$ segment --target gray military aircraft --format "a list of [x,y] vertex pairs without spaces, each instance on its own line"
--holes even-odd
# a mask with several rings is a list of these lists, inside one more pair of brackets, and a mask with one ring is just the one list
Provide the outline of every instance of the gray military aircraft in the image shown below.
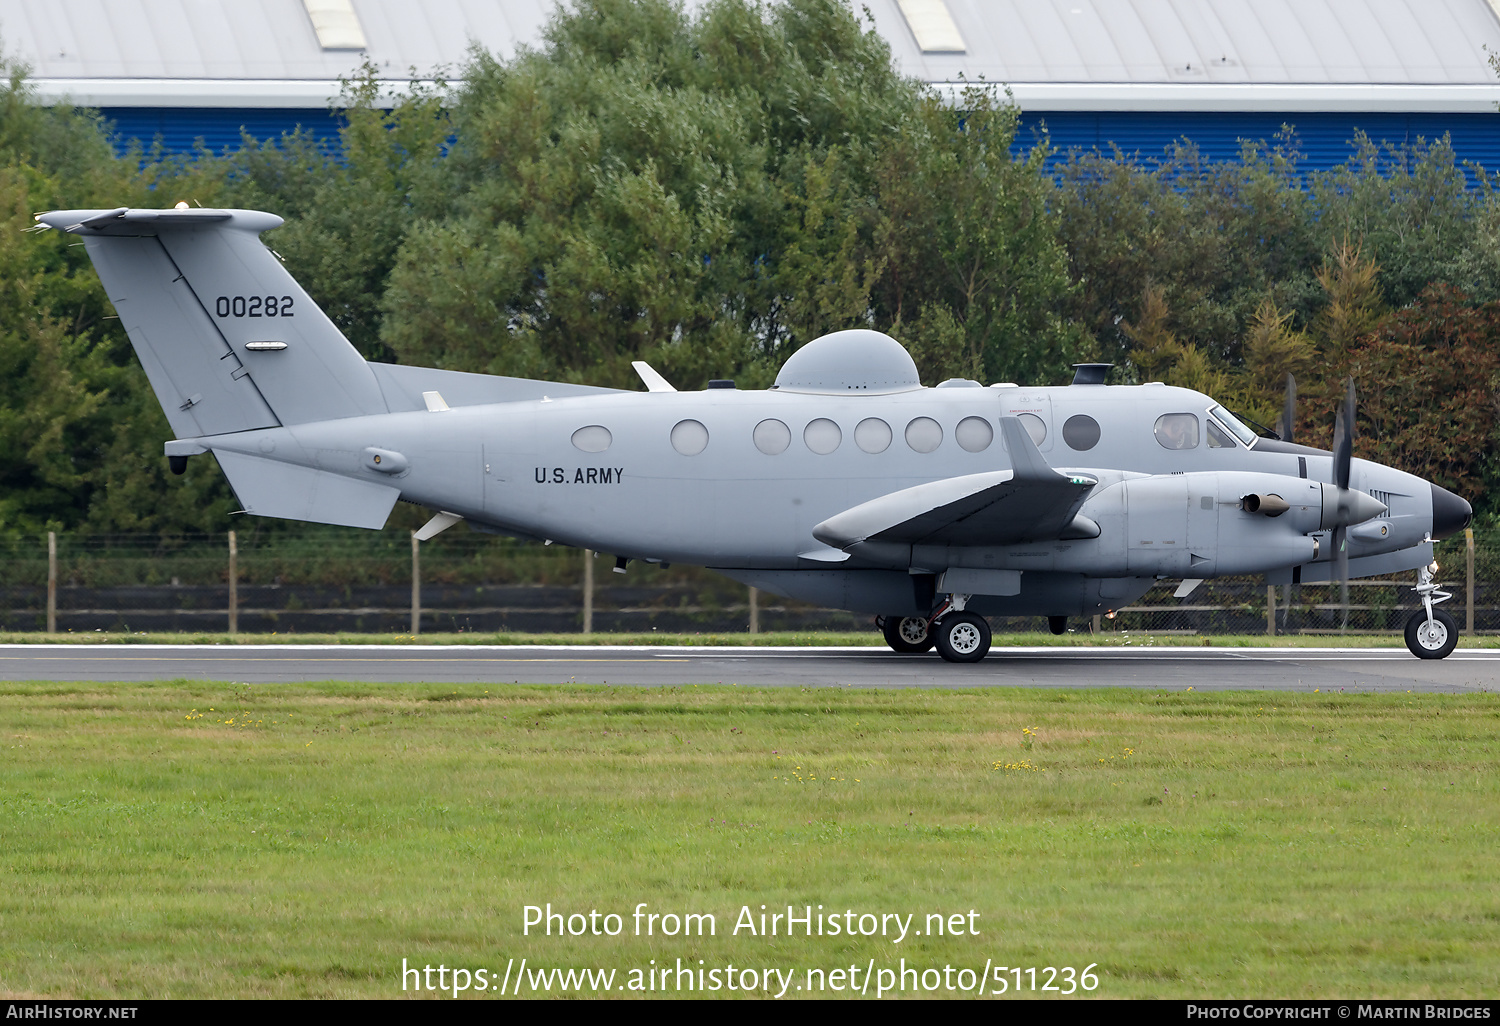
[[696,563],[778,595],[877,615],[890,647],[966,663],[984,658],[992,639],[984,615],[1043,615],[1058,634],[1068,618],[1120,609],[1163,579],[1181,579],[1180,597],[1207,578],[1251,574],[1279,584],[1415,571],[1423,607],[1406,627],[1407,646],[1421,658],[1443,658],[1456,644],[1456,624],[1433,605],[1449,597],[1435,585],[1432,543],[1463,528],[1472,514],[1468,502],[1411,474],[1351,457],[1352,387],[1332,453],[1258,435],[1206,394],[1160,384],[1104,386],[1104,365],[1083,365],[1069,387],[1023,387],[956,379],[923,388],[910,355],[894,338],[871,330],[843,330],[809,342],[786,360],[771,390],[750,391],[716,380],[705,391],[677,391],[649,366],[637,363],[646,393],[366,362],[258,237],[283,219],[257,211],[193,209],[54,210],[36,220],[82,238],[174,431],[165,453],[178,474],[191,456],[212,452],[247,513],[378,530],[399,498],[434,510],[423,541],[463,519],[481,530],[615,553],[619,571],[631,561]]

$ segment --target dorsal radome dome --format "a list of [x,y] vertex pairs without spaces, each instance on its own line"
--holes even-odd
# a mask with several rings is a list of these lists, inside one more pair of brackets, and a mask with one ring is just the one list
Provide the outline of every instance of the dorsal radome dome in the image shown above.
[[851,329],[828,334],[810,341],[785,361],[773,387],[783,391],[825,394],[863,393],[891,393],[921,388],[916,365],[905,348],[891,336],[869,329]]

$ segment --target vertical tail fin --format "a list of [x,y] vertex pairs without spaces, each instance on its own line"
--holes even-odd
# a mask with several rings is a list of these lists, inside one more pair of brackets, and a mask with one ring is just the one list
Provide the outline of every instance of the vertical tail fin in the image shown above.
[[369,366],[259,239],[259,233],[283,223],[278,216],[255,211],[194,209],[144,210],[122,208],[110,211],[55,211],[37,216],[41,223],[81,236],[177,437],[184,438],[388,412],[382,392]]

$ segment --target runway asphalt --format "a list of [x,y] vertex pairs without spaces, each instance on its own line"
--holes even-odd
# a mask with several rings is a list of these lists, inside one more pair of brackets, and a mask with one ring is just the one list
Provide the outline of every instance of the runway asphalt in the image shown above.
[[425,646],[294,646],[0,645],[0,680],[99,681],[215,680],[255,683],[291,683],[312,681],[589,684],[659,686],[716,683],[763,687],[1116,687],[1215,690],[1310,690],[1457,692],[1500,691],[1500,650],[1461,650],[1442,661],[1417,660],[1404,649],[1142,648],[995,648],[981,664],[946,664],[936,654],[900,655],[878,648],[717,648]]

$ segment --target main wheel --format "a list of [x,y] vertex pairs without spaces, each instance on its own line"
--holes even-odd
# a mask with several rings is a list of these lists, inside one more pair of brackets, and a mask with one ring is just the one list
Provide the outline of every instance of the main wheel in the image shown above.
[[1410,651],[1420,659],[1443,659],[1455,649],[1458,633],[1455,621],[1446,613],[1434,610],[1430,621],[1422,611],[1415,614],[1409,619],[1405,629],[1405,641]]
[[1049,616],[1048,621],[1049,629],[1053,635],[1061,635],[1067,632],[1067,616]]
[[921,617],[906,617],[890,616],[882,618],[881,626],[886,642],[893,651],[900,653],[922,653],[930,650],[935,643],[926,619]]
[[946,614],[931,629],[939,653],[946,661],[964,663],[978,662],[984,658],[991,646],[991,632],[986,619],[969,612],[959,612]]

